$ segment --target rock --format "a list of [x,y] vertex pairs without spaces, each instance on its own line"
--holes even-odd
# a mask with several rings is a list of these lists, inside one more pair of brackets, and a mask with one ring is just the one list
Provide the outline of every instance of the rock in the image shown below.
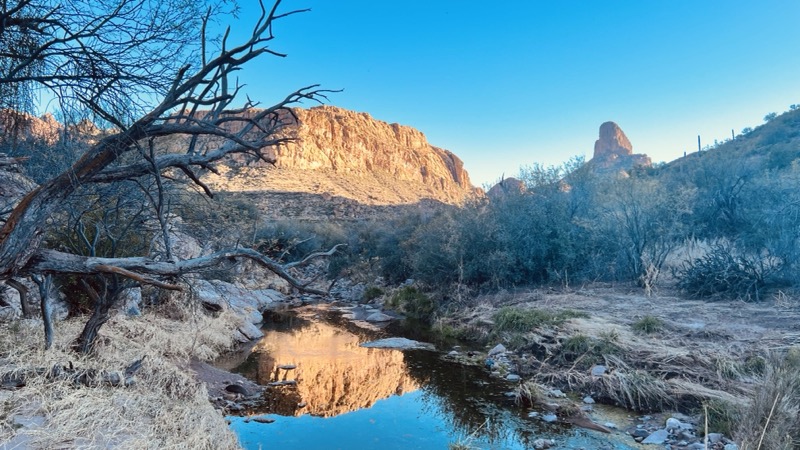
[[685,444],[687,443],[682,444],[685,446],[685,450],[706,450],[706,448],[705,444],[699,442],[695,442],[691,444]]
[[533,448],[537,450],[548,449],[554,446],[555,445],[555,441],[551,439],[544,439],[540,438],[533,441]]
[[665,424],[666,429],[671,430],[675,430],[683,428],[682,426],[682,422],[677,419],[671,417],[666,420],[666,426]]
[[262,331],[258,327],[253,324],[249,322],[244,322],[236,329],[249,340],[256,340],[262,338],[264,335]]
[[599,139],[595,142],[593,158],[607,158],[612,156],[629,155],[633,154],[633,147],[626,135],[616,123],[609,121],[601,124],[599,131]]
[[20,317],[21,317],[21,312],[14,308],[10,306],[0,307],[0,322],[6,322],[11,321]]
[[262,417],[254,417],[256,418],[252,418],[252,421],[260,423],[267,424],[274,423],[275,421],[275,419],[268,418]]
[[605,374],[607,370],[606,366],[600,365],[596,365],[591,368],[590,372],[592,376],[601,376]]
[[611,173],[630,169],[637,166],[649,167],[652,165],[651,160],[647,155],[641,154],[633,154],[633,147],[625,134],[616,123],[610,121],[602,124],[599,131],[599,139],[595,142],[593,158],[590,162],[591,168],[597,172],[604,172]]
[[490,199],[495,200],[501,199],[512,195],[524,193],[526,189],[525,183],[520,180],[512,177],[503,179],[487,191],[487,195]]
[[502,354],[507,352],[507,349],[501,344],[497,344],[496,346],[491,349],[488,353],[489,356],[493,356]]
[[360,347],[373,348],[379,348],[403,350],[421,349],[422,350],[435,350],[435,346],[433,344],[420,342],[404,338],[393,337],[395,338],[387,338],[361,344]]
[[541,416],[541,420],[548,423],[552,423],[557,421],[558,420],[557,416],[553,413],[548,413]]
[[237,384],[230,384],[225,387],[225,391],[230,392],[228,393],[238,394],[244,396],[249,396],[249,392],[242,386]]
[[635,429],[630,431],[629,434],[635,438],[637,437],[641,437],[643,439],[648,436],[649,436],[650,433],[646,430],[642,428],[637,428]]
[[118,301],[120,305],[119,313],[129,316],[137,316],[141,315],[142,294],[140,286],[123,290]]
[[594,404],[595,402],[595,401],[591,396],[587,396],[582,399],[583,403],[588,404]]
[[720,433],[711,433],[707,434],[708,442],[714,444],[721,441],[723,437],[724,436]]
[[565,398],[566,394],[559,389],[551,389],[548,393],[549,396],[556,398]]
[[381,312],[374,312],[366,317],[365,321],[374,323],[387,322],[395,319],[393,317],[388,315]]
[[506,376],[506,380],[508,381],[515,382],[520,381],[521,377],[519,375],[515,374],[509,374]]
[[532,411],[528,413],[528,417],[531,418],[535,418],[539,416],[539,413],[535,411]]
[[448,353],[448,356],[453,357],[459,356],[460,354],[457,350],[453,350]]
[[739,450],[738,446],[734,443],[730,443],[725,445],[723,450]]
[[609,429],[614,430],[618,428],[618,427],[615,423],[611,422],[606,422],[602,425],[605,427]]
[[293,364],[284,364],[278,366],[278,369],[285,370],[292,370],[296,369],[297,366]]
[[643,444],[662,444],[666,441],[669,436],[669,432],[665,429],[659,429],[650,434],[647,438],[642,441]]

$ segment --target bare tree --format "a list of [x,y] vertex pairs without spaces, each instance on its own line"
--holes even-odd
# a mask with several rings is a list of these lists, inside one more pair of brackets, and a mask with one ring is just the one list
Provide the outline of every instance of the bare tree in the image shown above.
[[[4,61],[0,68],[0,95],[18,96],[33,84],[49,89],[60,98],[74,101],[114,128],[93,142],[69,168],[46,181],[23,198],[8,217],[0,233],[0,278],[9,281],[16,277],[41,277],[53,274],[102,275],[111,277],[103,288],[113,299],[126,279],[167,289],[182,289],[174,280],[176,276],[205,269],[234,258],[248,258],[271,270],[297,288],[323,294],[290,274],[290,269],[336,251],[336,247],[291,264],[281,264],[250,248],[230,248],[199,258],[182,261],[172,257],[157,260],[143,256],[103,256],[91,253],[85,254],[63,248],[46,248],[42,241],[50,219],[64,202],[86,186],[115,184],[133,180],[158,187],[150,202],[166,236],[163,181],[182,177],[199,186],[209,197],[214,194],[201,180],[202,171],[215,171],[213,164],[239,153],[270,162],[265,149],[288,141],[278,132],[295,118],[288,106],[303,100],[321,101],[327,93],[314,85],[299,89],[272,106],[261,108],[249,99],[242,107],[232,108],[241,88],[230,76],[251,60],[264,55],[284,56],[268,47],[273,38],[273,22],[302,11],[278,12],[279,0],[269,8],[264,7],[248,41],[232,46],[227,31],[216,46],[220,49],[212,56],[205,30],[212,15],[211,10],[185,23],[199,27],[190,39],[169,28],[196,11],[181,0],[146,2],[130,0],[71,1],[21,0],[15,3],[3,1],[0,10],[0,54]],[[97,288],[86,284],[102,316],[108,302]],[[198,53],[184,52],[183,44],[195,42]],[[175,140],[186,143],[182,152],[175,152]],[[196,62],[175,67],[166,61]],[[23,41],[30,45],[17,47]]]

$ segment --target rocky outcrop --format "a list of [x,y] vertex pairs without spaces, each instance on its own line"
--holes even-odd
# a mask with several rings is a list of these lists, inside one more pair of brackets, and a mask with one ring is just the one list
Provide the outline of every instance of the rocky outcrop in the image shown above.
[[595,142],[593,158],[589,162],[596,172],[606,172],[611,173],[623,171],[627,171],[635,167],[648,167],[652,165],[651,160],[646,154],[634,154],[632,144],[622,130],[616,123],[610,121],[602,124],[599,131],[599,139]]
[[493,200],[504,198],[510,195],[519,194],[525,192],[526,188],[524,182],[516,178],[511,177],[503,179],[492,187],[487,193],[488,197]]
[[366,114],[331,106],[321,106],[309,109],[292,109],[295,119],[286,117],[290,123],[282,132],[294,140],[279,147],[265,149],[264,153],[275,161],[274,166],[263,163],[243,168],[232,168],[221,176],[210,175],[207,179],[217,189],[236,192],[260,191],[303,192],[347,198],[369,205],[404,204],[413,203],[426,198],[449,203],[460,203],[481,193],[471,183],[462,161],[450,151],[430,145],[423,133],[411,127],[379,121]]

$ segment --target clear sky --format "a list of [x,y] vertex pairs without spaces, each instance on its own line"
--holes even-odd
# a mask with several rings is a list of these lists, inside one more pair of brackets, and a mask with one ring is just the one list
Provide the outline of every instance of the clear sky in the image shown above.
[[[313,11],[276,22],[273,49],[290,54],[286,59],[266,57],[239,73],[250,97],[270,104],[299,86],[315,84],[344,91],[330,96],[330,104],[370,114],[380,120],[413,126],[427,135],[430,144],[449,149],[462,158],[475,186],[518,174],[520,166],[535,163],[558,164],[577,154],[591,158],[600,123],[613,119],[625,131],[637,153],[647,153],[656,161],[669,161],[697,148],[698,133],[706,145],[762,123],[766,113],[786,111],[790,104],[800,103],[800,0],[738,1],[669,0],[595,1],[560,0],[556,1],[522,0],[490,1],[456,0],[284,0],[282,10],[309,8]],[[243,0],[240,18],[231,22],[236,33],[246,32],[258,15],[257,1]]]

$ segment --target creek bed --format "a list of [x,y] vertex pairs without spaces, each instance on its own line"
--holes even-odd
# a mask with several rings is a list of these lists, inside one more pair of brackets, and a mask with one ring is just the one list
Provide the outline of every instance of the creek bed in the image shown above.
[[275,448],[284,450],[299,449],[446,449],[450,444],[461,443],[472,449],[531,449],[537,439],[554,439],[558,449],[608,449],[620,450],[642,448],[621,431],[607,434],[555,424],[548,424],[528,417],[529,409],[518,407],[508,393],[513,390],[514,384],[491,377],[482,367],[462,364],[443,357],[443,353],[423,350],[403,351],[360,347],[361,343],[389,336],[386,331],[364,329],[343,318],[339,312],[322,305],[302,308],[264,326],[265,337],[245,353],[220,364],[263,385],[274,385],[266,391],[264,406],[244,417],[229,416],[231,426],[245,449]]

